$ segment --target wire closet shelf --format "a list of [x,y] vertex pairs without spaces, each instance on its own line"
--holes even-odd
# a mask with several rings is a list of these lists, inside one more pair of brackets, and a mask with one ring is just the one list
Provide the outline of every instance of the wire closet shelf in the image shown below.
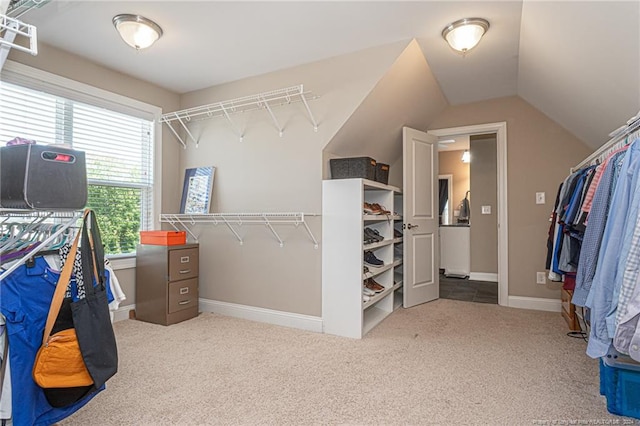
[[180,231],[184,230],[197,242],[198,238],[189,227],[199,224],[225,225],[234,235],[241,244],[244,242],[238,231],[233,225],[240,227],[244,225],[263,225],[267,227],[279,242],[280,247],[284,247],[284,242],[280,237],[273,225],[291,224],[298,228],[301,224],[317,249],[319,244],[317,240],[314,236],[306,221],[306,217],[320,215],[298,212],[286,212],[282,213],[220,213],[198,214],[160,214],[160,222],[169,223],[175,230]]
[[[283,137],[284,129],[273,112],[273,108],[298,102],[302,102],[313,125],[314,131],[318,130],[318,124],[310,108],[308,101],[313,100],[319,97],[305,90],[302,84],[299,85],[252,95],[190,108],[174,112],[167,113],[162,115],[160,121],[165,123],[180,143],[186,149],[188,140],[193,141],[198,146],[199,141],[192,133],[187,126],[189,122],[202,120],[217,117],[225,117],[231,125],[234,131],[242,141],[245,134],[234,125],[231,115],[239,113],[262,109],[267,110],[280,136]],[[174,125],[179,125],[188,136],[183,139]]]

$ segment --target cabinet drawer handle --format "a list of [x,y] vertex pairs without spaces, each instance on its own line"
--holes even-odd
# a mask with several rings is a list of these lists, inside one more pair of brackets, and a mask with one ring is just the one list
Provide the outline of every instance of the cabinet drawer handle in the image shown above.
[[190,303],[190,300],[185,300],[187,301],[183,301],[179,302],[179,305],[185,305]]
[[179,273],[182,274],[187,274],[191,272],[191,270],[189,269],[185,269],[187,270],[180,270]]
[[189,292],[189,287],[183,287],[185,288],[180,288],[179,293],[181,295],[188,294]]
[[180,258],[180,262],[183,263],[189,263],[190,259],[190,257],[188,256],[184,256]]

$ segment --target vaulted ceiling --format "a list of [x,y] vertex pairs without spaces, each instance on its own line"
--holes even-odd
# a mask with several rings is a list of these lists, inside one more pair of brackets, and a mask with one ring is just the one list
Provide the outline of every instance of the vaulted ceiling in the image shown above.
[[[510,95],[519,95],[594,148],[606,141],[607,134],[640,110],[640,5],[637,1],[449,1],[333,1],[321,2],[293,1],[280,2],[260,1],[79,1],[54,0],[22,16],[21,20],[37,26],[39,41],[89,59],[100,64],[179,93],[184,93],[219,84],[396,41],[416,39],[449,104],[454,105]],[[157,22],[164,30],[164,36],[148,50],[136,51],[122,42],[110,21],[119,13],[140,14]],[[450,49],[440,35],[445,25],[460,18],[474,16],[489,19],[491,27],[479,46],[463,57]]]

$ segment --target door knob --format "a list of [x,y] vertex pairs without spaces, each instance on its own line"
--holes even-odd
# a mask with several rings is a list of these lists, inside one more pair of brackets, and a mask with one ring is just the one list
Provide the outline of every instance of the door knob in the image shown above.
[[418,225],[416,225],[408,224],[407,227],[409,229],[416,228],[420,226]]

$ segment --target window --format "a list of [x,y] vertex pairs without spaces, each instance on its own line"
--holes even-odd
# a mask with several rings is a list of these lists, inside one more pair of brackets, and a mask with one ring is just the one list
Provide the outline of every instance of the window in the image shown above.
[[106,254],[123,254],[135,252],[136,245],[139,241],[139,230],[152,228],[153,186],[153,158],[154,124],[152,120],[122,113],[105,107],[83,102],[11,82],[2,80],[0,87],[0,142],[8,141],[17,136],[35,140],[41,144],[64,143],[85,152],[89,187],[87,207],[96,211]]

